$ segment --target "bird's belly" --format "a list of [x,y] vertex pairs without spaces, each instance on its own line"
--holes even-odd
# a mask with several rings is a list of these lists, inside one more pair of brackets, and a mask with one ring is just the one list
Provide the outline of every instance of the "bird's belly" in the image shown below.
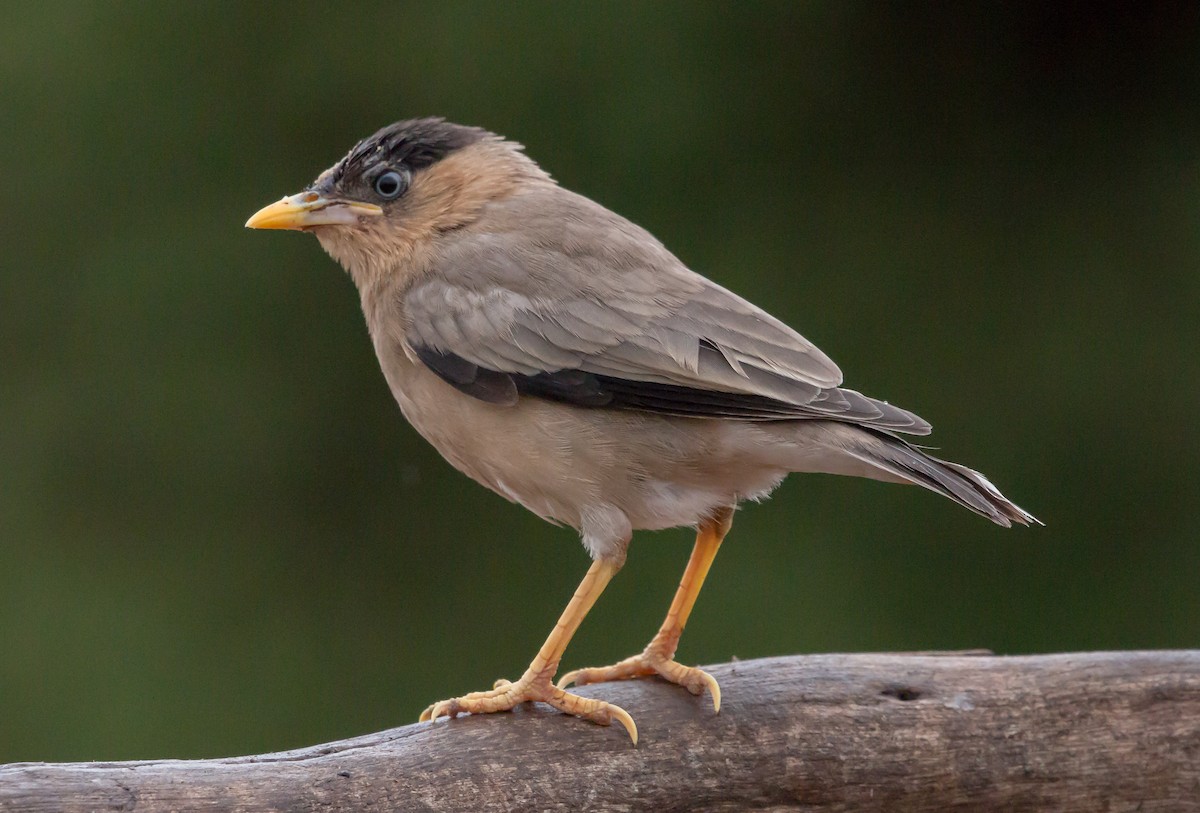
[[548,415],[540,406],[523,403],[517,408],[494,405],[463,394],[420,365],[393,356],[386,359],[381,355],[385,374],[395,398],[408,421],[453,466],[481,484],[546,519],[579,527],[580,508],[590,502],[597,485],[588,478],[589,466],[580,465],[584,440],[570,426],[566,415]]
[[716,508],[763,497],[782,480],[787,471],[745,452],[754,445],[730,434],[742,431],[730,422],[682,419],[637,413],[581,408],[524,396],[516,406],[497,406],[463,394],[422,366],[389,354],[383,366],[388,382],[406,418],[453,466],[497,493],[544,518],[580,529],[597,510],[619,509],[634,529],[657,529],[696,524]]

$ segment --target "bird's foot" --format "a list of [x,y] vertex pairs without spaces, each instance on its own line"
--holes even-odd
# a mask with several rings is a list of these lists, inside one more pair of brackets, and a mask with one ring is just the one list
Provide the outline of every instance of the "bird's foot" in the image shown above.
[[562,689],[573,684],[581,686],[592,683],[626,679],[643,676],[658,675],[685,688],[694,695],[700,696],[707,688],[712,696],[714,711],[720,713],[721,693],[717,680],[702,669],[681,665],[652,643],[643,653],[631,657],[610,666],[579,669],[567,673],[560,678],[556,686]]
[[516,683],[499,679],[491,690],[470,693],[461,697],[440,701],[430,706],[422,712],[419,721],[435,720],[442,716],[454,717],[460,713],[480,714],[510,710],[520,703],[536,701],[543,702],[565,713],[580,717],[601,725],[609,725],[615,720],[624,727],[636,746],[638,739],[637,728],[631,716],[623,709],[610,703],[569,693],[552,683],[553,669],[543,669],[536,672],[529,670]]

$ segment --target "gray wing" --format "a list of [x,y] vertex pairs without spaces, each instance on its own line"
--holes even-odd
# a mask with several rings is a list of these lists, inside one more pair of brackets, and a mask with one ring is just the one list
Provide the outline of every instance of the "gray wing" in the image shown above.
[[918,434],[929,432],[929,425],[911,413],[839,387],[842,373],[826,355],[796,332],[756,306],[686,268],[648,233],[584,198],[557,188],[553,207],[532,200],[524,212],[518,206],[489,233],[459,234],[439,258],[434,272],[410,287],[404,302],[408,343],[415,357],[465,393],[496,403],[514,403],[521,393],[589,407],[622,408],[696,417],[764,420],[827,418]]

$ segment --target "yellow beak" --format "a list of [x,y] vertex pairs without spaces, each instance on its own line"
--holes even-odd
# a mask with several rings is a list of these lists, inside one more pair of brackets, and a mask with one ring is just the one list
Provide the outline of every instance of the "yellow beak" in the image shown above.
[[326,198],[315,192],[303,192],[269,205],[256,212],[245,224],[246,228],[263,229],[289,229],[300,230],[321,225],[358,225],[363,217],[375,217],[383,214],[382,208],[373,204],[355,201],[339,200]]

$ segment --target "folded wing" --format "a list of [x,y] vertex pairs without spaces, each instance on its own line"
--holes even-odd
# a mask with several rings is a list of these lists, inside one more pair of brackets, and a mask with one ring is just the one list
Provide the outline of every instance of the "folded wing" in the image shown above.
[[561,212],[541,223],[522,219],[523,233],[543,235],[543,240],[516,239],[502,231],[462,237],[438,260],[437,272],[414,284],[404,299],[408,344],[414,356],[462,392],[493,403],[514,404],[522,394],[596,408],[629,409],[689,417],[758,420],[832,419],[914,434],[927,434],[930,425],[910,412],[839,387],[842,374],[834,363],[809,341],[756,306],[687,269],[649,234],[584,198],[572,196],[579,213]]

